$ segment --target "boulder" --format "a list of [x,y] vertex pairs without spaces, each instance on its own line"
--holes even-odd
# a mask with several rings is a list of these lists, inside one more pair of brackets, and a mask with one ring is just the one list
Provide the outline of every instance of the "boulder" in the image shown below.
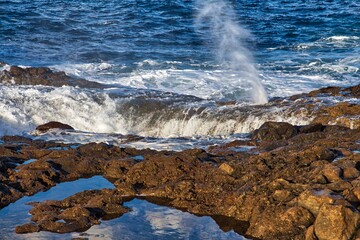
[[360,225],[360,215],[357,211],[345,206],[341,205],[336,205],[325,203],[320,207],[318,215],[315,221],[314,228],[316,236],[319,240],[345,240],[352,239],[356,233]]
[[311,190],[306,190],[298,197],[297,202],[298,205],[303,207],[309,210],[312,214],[316,216],[318,213],[322,205],[327,204],[336,203],[334,202],[342,197],[335,194],[335,193],[330,190],[326,189],[313,189]]
[[36,130],[42,133],[46,132],[52,129],[72,130],[74,130],[74,128],[69,125],[61,123],[61,122],[52,121],[45,124],[40,125],[36,127]]
[[288,123],[284,122],[266,122],[258,129],[253,132],[252,137],[253,139],[258,140],[269,140],[267,141],[284,140],[289,139],[294,136],[298,133],[298,131],[296,127]]

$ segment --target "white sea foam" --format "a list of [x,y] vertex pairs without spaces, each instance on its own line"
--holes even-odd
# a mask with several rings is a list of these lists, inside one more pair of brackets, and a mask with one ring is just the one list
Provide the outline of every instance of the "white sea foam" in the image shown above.
[[332,37],[323,38],[322,40],[326,41],[337,42],[342,42],[352,40],[359,40],[360,38],[357,36],[330,36]]
[[33,130],[36,125],[42,124],[51,121],[59,121],[70,124],[75,128],[80,130],[98,132],[108,132],[106,133],[119,132],[126,133],[123,128],[124,124],[120,115],[116,114],[116,103],[105,94],[98,94],[79,90],[75,88],[69,87],[54,88],[17,86],[2,86],[0,89],[0,107],[2,113],[0,118],[1,130],[1,134],[13,134]]
[[108,133],[135,134],[152,137],[183,137],[206,136],[228,136],[234,134],[249,132],[257,128],[266,121],[273,120],[281,120],[296,124],[300,124],[309,121],[300,117],[292,119],[282,109],[265,109],[261,111],[237,110],[206,107],[203,111],[191,115],[187,112],[196,102],[182,106],[183,110],[173,112],[172,108],[161,110],[155,108],[151,111],[139,112],[133,112],[133,107],[125,107],[134,96],[130,98],[110,98],[106,91],[87,90],[70,87],[64,87],[58,88],[46,87],[2,85],[0,89],[0,104],[1,114],[0,123],[1,135],[10,134],[25,134],[33,131],[36,126],[51,121],[59,121],[70,125],[80,131],[94,133]]
[[[215,99],[238,100],[251,103],[253,99],[249,96],[253,91],[252,84],[245,80],[239,71],[232,70],[197,70],[187,69],[183,70],[175,69],[143,70],[140,69],[131,73],[130,76],[126,76],[119,78],[114,82],[126,86],[136,88],[155,89],[167,92],[172,92],[194,96],[206,99]],[[245,81],[241,81],[242,78]]]
[[320,48],[344,48],[355,47],[360,46],[359,39],[360,41],[360,37],[354,36],[333,36],[329,37],[321,38],[313,42],[301,43],[295,46],[296,49],[300,50],[304,50]]

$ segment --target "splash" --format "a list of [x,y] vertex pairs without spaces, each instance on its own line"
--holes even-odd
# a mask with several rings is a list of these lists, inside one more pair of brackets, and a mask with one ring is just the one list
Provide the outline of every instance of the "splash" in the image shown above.
[[248,30],[239,25],[236,20],[236,15],[232,7],[227,2],[220,0],[197,0],[199,11],[196,20],[196,25],[198,29],[209,28],[206,30],[210,31],[210,35],[217,45],[217,51],[216,53],[221,63],[227,65],[231,70],[239,73],[239,82],[251,85],[251,97],[253,102],[257,104],[265,103],[268,101],[266,92],[259,78],[259,75],[251,53],[246,46],[246,41],[251,35]]

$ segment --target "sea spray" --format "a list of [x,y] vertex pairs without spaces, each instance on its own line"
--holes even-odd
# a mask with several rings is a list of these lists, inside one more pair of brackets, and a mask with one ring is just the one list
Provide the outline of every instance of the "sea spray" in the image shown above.
[[239,25],[236,21],[234,10],[232,8],[229,3],[221,0],[197,0],[199,11],[196,20],[196,25],[199,29],[206,26],[210,32],[210,35],[217,46],[216,54],[220,62],[228,66],[232,71],[236,71],[239,75],[239,81],[251,85],[251,97],[254,103],[259,104],[265,103],[268,101],[266,91],[259,78],[259,75],[253,59],[252,53],[247,49],[245,42],[251,35],[248,30]]

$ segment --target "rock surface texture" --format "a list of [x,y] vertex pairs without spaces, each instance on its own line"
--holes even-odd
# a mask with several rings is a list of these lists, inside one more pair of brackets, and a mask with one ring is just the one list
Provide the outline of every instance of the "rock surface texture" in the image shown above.
[[[237,152],[223,146],[213,146],[209,152],[197,149],[180,152],[145,150],[140,150],[93,143],[82,145],[74,149],[65,144],[32,140],[20,137],[3,137],[0,147],[0,205],[3,207],[21,197],[46,190],[61,182],[101,175],[113,182],[116,188],[82,192],[60,201],[48,201],[36,203],[30,212],[33,216],[30,223],[17,227],[16,232],[21,233],[41,231],[45,230],[60,233],[85,230],[104,219],[118,217],[129,210],[121,205],[130,199],[140,196],[152,202],[185,210],[195,214],[228,217],[237,223],[237,227],[232,227],[240,234],[259,239],[355,239],[359,236],[360,210],[360,129],[321,125],[293,126],[289,124],[271,122],[265,124],[252,134],[254,140],[234,142],[228,146],[243,145],[257,145],[248,153]],[[20,164],[29,159],[38,159],[26,165]],[[134,160],[134,156],[143,156],[144,160]],[[262,141],[257,141],[261,135]]]

